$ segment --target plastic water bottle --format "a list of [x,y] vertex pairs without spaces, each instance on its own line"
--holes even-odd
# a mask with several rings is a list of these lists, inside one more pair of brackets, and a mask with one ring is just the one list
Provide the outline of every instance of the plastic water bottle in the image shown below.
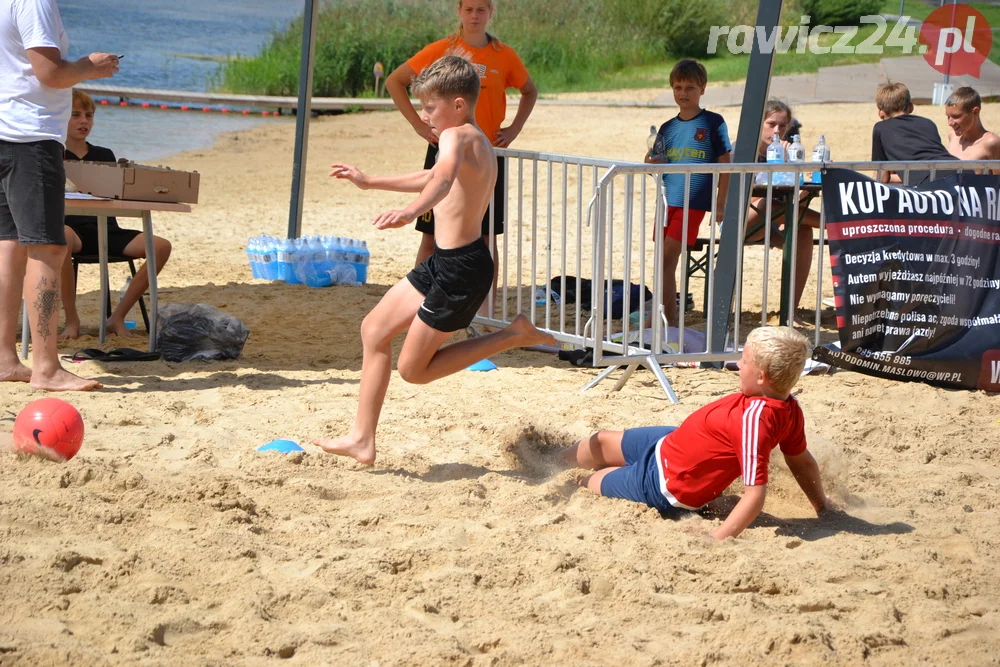
[[279,266],[278,259],[278,251],[279,243],[278,239],[269,236],[265,236],[262,245],[262,278],[269,280],[274,280],[278,279]]
[[254,257],[254,277],[259,278],[266,278],[266,260],[268,248],[267,246],[268,238],[261,236],[254,239],[253,243]]
[[[785,161],[785,151],[778,134],[774,134],[770,145],[768,146],[766,154],[766,160],[768,164],[783,164]],[[772,183],[775,185],[784,185],[784,176],[783,172],[772,172]]]
[[346,254],[346,260],[354,269],[356,277],[359,270],[360,264],[360,242],[354,239],[349,239],[348,242]]
[[[136,314],[135,316],[136,306],[134,303],[125,316],[125,324],[127,329],[132,330],[137,327]],[[127,277],[120,291],[119,304],[123,302],[127,292],[132,282],[132,277]]]
[[333,268],[334,264],[333,255],[332,237],[325,235],[318,238],[319,247],[317,254],[319,257],[319,263],[322,270],[327,271]]
[[256,258],[258,263],[258,277],[262,279],[269,279],[273,260],[274,262],[274,252],[270,237],[264,236],[259,236],[255,241]]
[[536,289],[535,296],[535,304],[542,306],[547,305],[547,291],[545,286],[541,286]]
[[316,288],[327,287],[336,284],[336,271],[333,269],[325,269],[315,263],[303,263],[299,265],[298,264],[300,275],[298,276],[302,283],[312,288]]
[[259,265],[256,248],[257,238],[252,238],[248,240],[246,248],[246,254],[250,265],[253,278],[259,278]]
[[367,246],[366,241],[362,240],[360,250],[360,267],[357,274],[357,278],[360,283],[365,284],[367,283],[367,271],[370,261],[370,252]]
[[340,238],[335,236],[330,238],[330,241],[327,253],[327,257],[333,264],[342,260],[342,243]]
[[309,246],[309,239],[302,238],[296,240],[299,241],[298,246],[293,255],[293,270],[287,282],[290,284],[304,284],[304,267],[308,265],[313,265],[313,255],[312,250]]
[[[788,149],[787,163],[797,163],[802,164],[805,160],[805,148],[801,141],[800,135],[797,134],[793,136],[793,141]],[[804,183],[804,173],[800,172],[788,172],[789,184],[793,186],[797,177],[799,184]]]
[[326,261],[326,253],[319,236],[313,236],[309,238],[309,244],[310,262],[315,265],[315,266],[318,271],[322,271],[325,267]]
[[336,265],[335,272],[335,284],[340,285],[348,285],[355,286],[359,284],[357,271],[353,263],[346,262],[342,262]]
[[[817,163],[821,162],[825,163],[830,161],[830,149],[825,140],[825,135],[821,135],[818,142],[815,146],[812,152],[811,161]],[[811,179],[812,183],[822,183],[822,178],[821,171],[813,171]]]
[[294,249],[294,245],[290,239],[285,238],[279,241],[275,247],[275,256],[276,260],[272,278],[274,280],[286,281],[288,277],[291,267],[291,260]]
[[650,133],[647,139],[647,143],[648,155],[652,156],[653,147],[654,147],[657,134],[656,126],[651,124],[650,129]]

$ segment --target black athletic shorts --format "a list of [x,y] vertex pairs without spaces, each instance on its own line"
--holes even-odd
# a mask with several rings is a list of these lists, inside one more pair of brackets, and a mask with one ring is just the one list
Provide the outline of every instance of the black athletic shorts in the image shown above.
[[407,275],[407,279],[425,298],[417,314],[423,322],[437,331],[450,332],[463,329],[471,323],[493,286],[494,263],[489,248],[480,238],[466,246],[450,249],[435,248],[435,252]]
[[[66,225],[70,227],[81,240],[82,250],[76,254],[95,256],[99,255],[98,240],[98,227],[97,218],[92,216],[67,216]],[[141,231],[130,229],[124,229],[118,226],[114,217],[108,217],[108,256],[124,256],[124,250],[134,238],[141,235]]]
[[65,211],[65,177],[62,145],[54,139],[36,142],[20,143],[0,141],[0,240],[17,240],[24,245],[65,245],[64,219]]
[[[506,201],[504,158],[498,155],[497,160],[498,168],[496,184],[494,189],[493,208],[495,225],[494,234],[499,235],[504,233],[504,228]],[[416,227],[417,231],[428,234],[434,234],[434,214],[432,209],[416,220]],[[430,169],[435,165],[439,147],[435,144],[428,144],[423,169]],[[488,208],[482,221],[482,234],[487,237],[490,233],[490,214]]]

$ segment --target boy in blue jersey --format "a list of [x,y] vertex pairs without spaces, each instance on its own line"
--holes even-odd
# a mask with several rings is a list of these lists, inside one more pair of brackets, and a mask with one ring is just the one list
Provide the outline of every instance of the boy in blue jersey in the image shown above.
[[[671,72],[670,81],[679,113],[660,127],[652,149],[645,156],[645,163],[718,163],[731,162],[732,146],[725,121],[721,115],[700,108],[699,104],[707,84],[707,71],[701,63],[693,59],[683,59],[677,63]],[[678,307],[676,297],[676,269],[681,254],[684,222],[685,174],[677,173],[663,175],[667,201],[667,211],[664,232],[663,299],[665,312],[669,326],[678,326]],[[712,209],[712,174],[691,174],[687,218],[687,244],[692,247],[696,242],[700,225],[707,212]],[[721,221],[728,186],[729,174],[720,174],[715,217]]]

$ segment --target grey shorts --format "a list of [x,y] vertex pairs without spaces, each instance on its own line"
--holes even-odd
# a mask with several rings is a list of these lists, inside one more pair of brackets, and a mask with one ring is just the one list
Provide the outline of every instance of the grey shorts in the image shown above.
[[63,161],[63,146],[54,139],[36,142],[18,143],[0,141],[0,240],[17,240],[24,245],[65,245],[65,175]]

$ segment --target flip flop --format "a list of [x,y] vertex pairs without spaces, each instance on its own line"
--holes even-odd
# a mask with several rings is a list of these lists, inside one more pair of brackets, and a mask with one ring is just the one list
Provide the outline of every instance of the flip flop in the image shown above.
[[124,362],[155,361],[161,359],[161,354],[157,352],[146,352],[132,348],[117,348],[106,352],[98,348],[87,348],[76,351],[72,356],[62,356],[63,360],[75,363],[81,363],[89,360],[108,362]]

